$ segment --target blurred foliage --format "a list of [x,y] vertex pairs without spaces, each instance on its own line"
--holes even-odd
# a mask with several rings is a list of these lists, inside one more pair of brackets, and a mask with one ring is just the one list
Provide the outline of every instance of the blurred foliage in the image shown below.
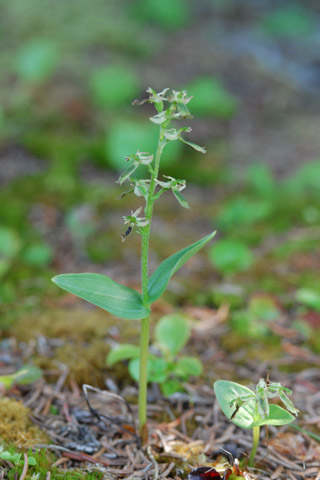
[[[18,146],[26,166],[24,171],[7,178],[12,168],[4,168],[4,181],[0,194],[0,241],[0,310],[2,327],[7,327],[22,310],[38,306],[55,292],[48,279],[68,262],[77,267],[105,268],[108,263],[123,259],[132,269],[131,258],[123,257],[120,239],[122,210],[131,211],[130,197],[118,202],[117,173],[126,166],[125,157],[138,149],[153,152],[157,141],[157,129],[144,121],[146,111],[132,108],[131,101],[143,97],[147,86],[185,88],[193,97],[190,108],[195,117],[194,128],[209,152],[204,157],[186,151],[180,142],[173,142],[165,149],[163,171],[178,178],[182,172],[188,182],[207,189],[205,197],[210,199],[190,210],[191,217],[178,219],[170,203],[158,208],[161,218],[153,254],[160,259],[175,235],[184,236],[186,223],[196,230],[200,216],[208,229],[212,223],[220,236],[207,251],[203,276],[207,282],[198,302],[216,306],[226,302],[232,308],[231,324],[238,331],[247,331],[255,338],[270,334],[270,326],[280,311],[273,297],[253,297],[258,289],[276,295],[287,294],[287,305],[301,311],[300,330],[311,343],[314,329],[307,324],[303,315],[319,313],[318,277],[320,204],[320,159],[304,163],[280,177],[254,151],[249,166],[238,165],[237,136],[241,136],[245,151],[250,132],[259,136],[265,125],[277,130],[286,121],[295,134],[297,111],[306,115],[316,104],[281,77],[276,69],[264,77],[269,64],[287,72],[284,51],[288,53],[290,71],[296,78],[308,62],[316,66],[316,54],[307,48],[315,38],[319,15],[311,2],[286,2],[282,5],[269,2],[253,7],[251,2],[213,0],[198,3],[184,0],[111,0],[39,2],[35,0],[0,0],[0,86],[1,92],[0,127],[3,161],[10,155],[19,165],[14,148]],[[252,32],[260,32],[261,44],[253,45],[248,51],[240,46]],[[171,290],[178,302],[193,298],[191,278],[188,292]],[[249,63],[238,57],[236,46],[247,52]],[[296,43],[303,61],[294,59]],[[263,65],[252,61],[256,49]],[[258,140],[262,152],[265,140],[262,135]],[[266,49],[271,39],[276,52]],[[138,240],[132,239],[133,250],[138,247]],[[40,166],[29,170],[32,160]],[[194,52],[190,41],[197,38]],[[230,55],[222,55],[221,44]],[[309,138],[303,127],[306,145]]]
[[36,39],[38,40],[33,40],[18,50],[16,62],[16,71],[20,78],[27,83],[38,83],[50,77],[53,73],[57,65],[59,54],[55,45],[45,39]]
[[193,98],[190,104],[190,108],[195,115],[212,115],[222,119],[227,119],[233,116],[237,109],[237,99],[230,93],[226,89],[220,81],[214,78],[206,77],[201,77],[196,79],[191,83],[186,86],[186,89]]
[[319,287],[319,291],[314,290],[305,288],[300,288],[302,289],[297,290],[295,295],[296,301],[310,308],[320,312],[320,289]]
[[271,322],[277,321],[281,315],[281,311],[274,298],[266,295],[256,294],[249,301],[246,309],[239,310],[233,313],[232,318],[232,325],[235,330],[236,331],[244,336],[249,336],[253,338],[260,338],[262,339],[267,335],[271,334],[269,326]]
[[[138,120],[124,121],[115,122],[111,127],[106,138],[106,157],[112,167],[118,171],[123,171],[127,166],[124,159],[129,155],[134,153],[138,150],[145,152],[154,152],[158,141],[158,133],[156,128],[152,124]],[[162,168],[178,159],[183,149],[183,145],[179,142],[170,142],[166,147],[163,154],[161,165]]]
[[317,25],[314,17],[309,10],[299,3],[292,2],[276,8],[269,13],[262,19],[261,26],[264,32],[271,36],[290,37],[302,37],[314,32],[315,32]]
[[137,0],[133,7],[133,11],[137,20],[146,22],[151,21],[168,30],[172,30],[173,31],[186,25],[189,21],[191,17],[191,13],[189,10],[188,3],[183,0],[163,0],[159,2],[158,0]]
[[253,264],[253,258],[251,253],[247,246],[243,243],[235,240],[227,239],[221,239],[214,243],[210,248],[209,257],[214,267],[223,274],[228,275],[239,271],[246,270]]
[[121,106],[128,106],[139,93],[139,81],[135,73],[128,68],[128,66],[114,65],[103,67],[92,72],[90,80],[90,84],[93,98],[98,107],[106,107],[117,108]]

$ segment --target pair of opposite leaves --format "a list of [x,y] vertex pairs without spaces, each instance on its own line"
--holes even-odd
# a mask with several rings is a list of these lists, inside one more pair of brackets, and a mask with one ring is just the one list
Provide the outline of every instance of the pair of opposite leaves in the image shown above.
[[120,284],[105,275],[93,273],[63,274],[55,276],[52,280],[56,285],[69,292],[72,293],[109,312],[116,316],[128,319],[141,319],[150,315],[150,304],[156,301],[163,293],[172,275],[190,258],[208,243],[214,236],[216,232],[212,233],[169,257],[161,263],[149,279],[148,288],[148,305],[144,305],[141,294],[135,290]]

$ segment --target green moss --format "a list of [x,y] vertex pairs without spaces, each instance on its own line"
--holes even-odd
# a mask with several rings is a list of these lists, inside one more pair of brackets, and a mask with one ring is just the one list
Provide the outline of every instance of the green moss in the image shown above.
[[50,441],[46,433],[37,426],[32,424],[30,418],[31,411],[20,402],[10,398],[5,397],[0,399],[0,416],[1,420],[0,425],[0,438],[3,442],[14,445],[18,447],[29,447],[36,444],[47,443]]
[[86,311],[79,309],[70,310],[64,309],[54,309],[41,313],[43,314],[26,315],[19,319],[11,331],[19,341],[28,341],[35,338],[39,335],[44,335],[50,338],[61,338],[67,341],[84,342],[88,342],[98,338],[105,338],[108,334],[109,328],[117,322],[108,314],[99,310]]
[[36,338],[40,335],[51,338],[60,338],[64,342],[53,353],[52,357],[44,356],[35,356],[34,363],[44,370],[57,369],[57,363],[65,364],[69,370],[69,377],[76,381],[81,386],[84,382],[103,389],[107,377],[113,378],[118,384],[123,386],[131,381],[128,375],[126,366],[120,363],[108,369],[106,365],[106,356],[110,348],[106,340],[110,335],[110,328],[118,328],[121,333],[121,340],[133,342],[138,341],[138,323],[113,318],[106,312],[97,309],[88,311],[82,310],[54,309],[39,315],[22,315],[12,328],[12,333],[18,341],[29,341]]
[[96,339],[86,345],[82,343],[67,343],[56,350],[55,355],[56,360],[60,363],[67,365],[69,369],[69,377],[75,380],[78,385],[89,384],[102,388],[105,386],[106,370],[106,364],[105,359],[109,349],[108,345],[103,341]]

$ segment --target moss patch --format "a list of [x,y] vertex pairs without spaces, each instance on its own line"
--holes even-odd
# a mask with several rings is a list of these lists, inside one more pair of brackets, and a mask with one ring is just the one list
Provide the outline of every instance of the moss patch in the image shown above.
[[0,398],[0,416],[1,420],[0,425],[0,437],[3,442],[14,445],[18,447],[29,447],[37,444],[46,443],[50,441],[48,436],[37,426],[32,423],[29,417],[31,413],[30,409],[26,408],[21,402],[10,398]]
[[127,372],[127,368],[122,362],[108,369],[106,365],[106,357],[110,349],[109,340],[122,342],[129,341],[138,344],[139,334],[139,323],[118,319],[98,309],[88,310],[55,309],[39,315],[25,316],[18,320],[12,329],[12,333],[18,341],[27,342],[37,338],[41,335],[51,339],[62,339],[58,347],[51,346],[44,355],[34,355],[33,362],[43,370],[56,370],[60,362],[69,368],[69,379],[73,379],[80,385],[87,383],[99,388],[104,388],[106,378],[110,377],[123,386],[131,382]]

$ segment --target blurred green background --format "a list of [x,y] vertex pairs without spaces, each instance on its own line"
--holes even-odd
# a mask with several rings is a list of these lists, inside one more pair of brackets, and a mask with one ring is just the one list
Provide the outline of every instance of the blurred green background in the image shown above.
[[[121,191],[114,181],[125,166],[125,155],[140,151],[153,151],[157,141],[157,127],[149,123],[150,107],[131,107],[131,100],[144,97],[146,87],[184,89],[195,98],[188,104],[195,117],[189,124],[194,128],[189,138],[208,148],[206,156],[190,151],[177,142],[169,146],[163,160],[163,173],[188,180],[187,196],[191,211],[182,211],[169,196],[157,208],[151,257],[152,267],[165,257],[213,229],[219,230],[217,240],[188,267],[190,275],[181,274],[180,284],[173,282],[166,298],[178,305],[188,302],[216,307],[225,302],[237,311],[231,318],[233,327],[248,332],[248,324],[253,336],[267,333],[269,322],[279,314],[279,304],[298,308],[297,326],[311,342],[313,328],[320,329],[320,226],[320,137],[319,133],[320,41],[320,7],[317,1],[201,0],[124,0],[14,1],[0,0],[0,279],[1,328],[9,327],[20,312],[48,307],[60,293],[50,282],[52,274],[76,271],[95,271],[109,274],[123,283],[138,285],[139,235],[133,236],[121,244],[122,216],[139,206],[136,199],[116,200]],[[257,318],[266,320],[264,324],[254,324]]]

